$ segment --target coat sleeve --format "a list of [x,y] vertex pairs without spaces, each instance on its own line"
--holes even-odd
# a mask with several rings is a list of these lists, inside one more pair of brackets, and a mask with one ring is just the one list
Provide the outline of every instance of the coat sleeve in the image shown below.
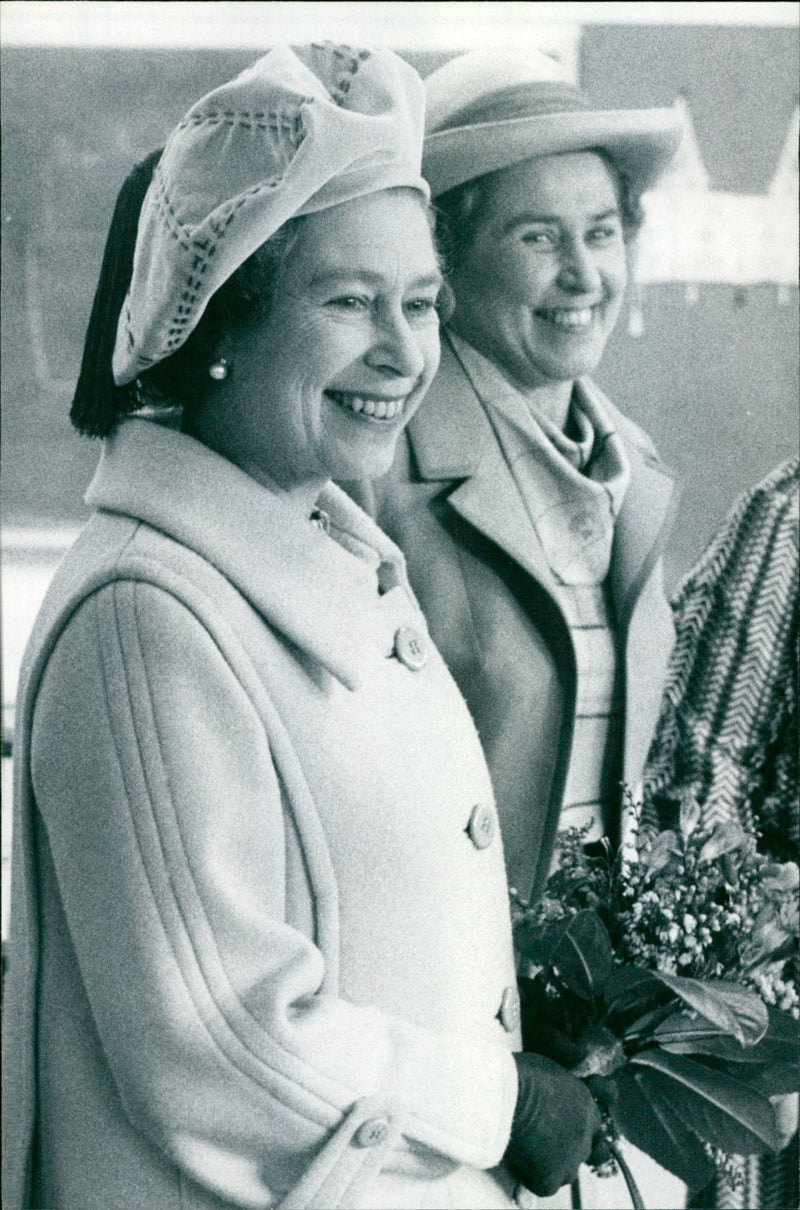
[[33,724],[31,770],[37,805],[46,829],[68,925],[104,1054],[129,1119],[190,1176],[239,1205],[265,1205],[299,1178],[320,1148],[377,1106],[390,1124],[403,1130],[401,1149],[420,1145],[482,1168],[497,1163],[505,1148],[516,1095],[515,1063],[500,1041],[440,1034],[325,992],[325,960],[312,940],[286,923],[285,855],[290,818],[264,723],[222,648],[189,608],[170,594],[146,582],[122,581],[105,587],[84,602],[60,636],[40,684]]

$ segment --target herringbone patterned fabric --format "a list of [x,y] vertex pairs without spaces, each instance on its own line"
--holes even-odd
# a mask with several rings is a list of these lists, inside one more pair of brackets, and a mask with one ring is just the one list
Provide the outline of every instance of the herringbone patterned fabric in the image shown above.
[[781,465],[739,501],[700,561],[680,585],[674,603],[677,639],[668,675],[663,705],[645,776],[645,794],[661,827],[672,821],[670,808],[682,789],[690,789],[702,807],[707,823],[735,819],[763,834],[763,847],[781,859],[797,858],[798,840],[797,679],[798,659],[798,458]]
[[[703,808],[705,821],[735,820],[761,834],[760,848],[781,860],[798,859],[798,532],[798,458],[784,463],[739,501],[697,565],[680,585],[674,603],[677,639],[669,670],[661,714],[645,775],[645,824],[672,826],[682,790],[689,789]],[[688,1204],[693,1207],[775,1210],[797,1206],[796,1137],[793,1146],[778,1156],[741,1160],[743,1181],[734,1187],[721,1177]]]

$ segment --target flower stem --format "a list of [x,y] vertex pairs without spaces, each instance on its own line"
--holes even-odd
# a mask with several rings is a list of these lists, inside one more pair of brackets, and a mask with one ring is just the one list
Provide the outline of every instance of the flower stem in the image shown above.
[[623,1176],[632,1202],[633,1210],[646,1210],[644,1201],[631,1171],[615,1142],[609,1139],[605,1140]]

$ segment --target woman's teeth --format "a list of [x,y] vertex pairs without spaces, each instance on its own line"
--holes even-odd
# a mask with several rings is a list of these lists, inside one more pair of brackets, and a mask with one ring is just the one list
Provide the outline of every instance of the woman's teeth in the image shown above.
[[539,312],[545,319],[557,326],[573,330],[590,327],[593,318],[594,308],[589,307],[580,309],[555,309]]
[[390,400],[380,399],[333,391],[327,391],[328,395],[333,401],[351,411],[375,418],[391,420],[396,418],[402,413],[405,401],[405,397]]

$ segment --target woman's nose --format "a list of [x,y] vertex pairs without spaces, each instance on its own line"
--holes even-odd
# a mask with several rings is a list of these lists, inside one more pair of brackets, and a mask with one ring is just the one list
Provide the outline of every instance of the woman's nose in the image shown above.
[[566,288],[583,293],[597,292],[602,286],[602,278],[592,250],[588,248],[582,243],[575,242],[564,248],[560,270],[560,278]]
[[393,376],[415,379],[419,377],[424,369],[425,361],[424,353],[416,334],[404,314],[385,319],[377,329],[374,343],[366,355],[366,361],[370,366]]

